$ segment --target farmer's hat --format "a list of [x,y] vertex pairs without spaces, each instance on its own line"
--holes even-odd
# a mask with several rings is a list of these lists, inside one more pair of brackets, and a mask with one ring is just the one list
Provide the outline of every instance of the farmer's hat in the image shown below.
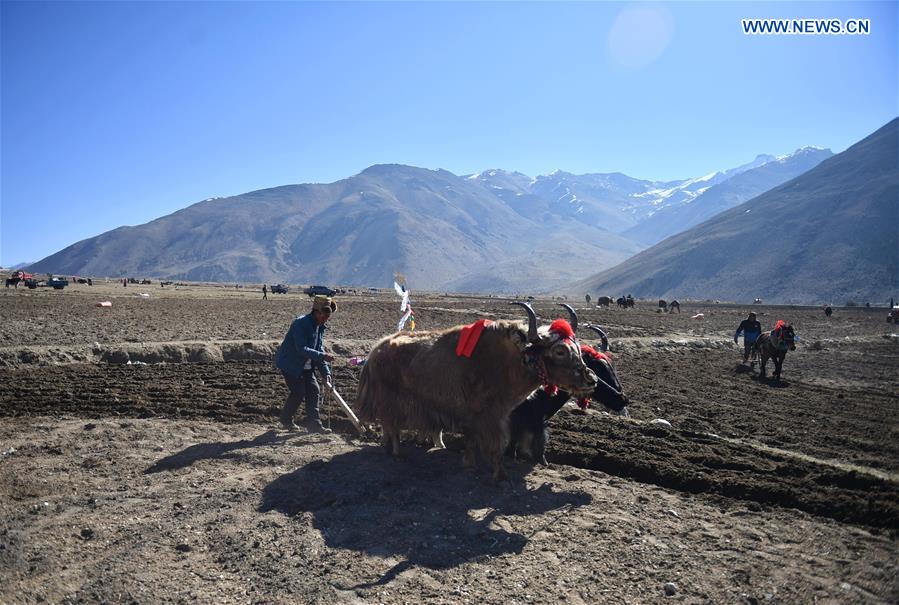
[[316,295],[313,300],[313,310],[322,310],[326,308],[330,308],[330,311],[333,312],[337,310],[337,304],[330,297],[321,295]]

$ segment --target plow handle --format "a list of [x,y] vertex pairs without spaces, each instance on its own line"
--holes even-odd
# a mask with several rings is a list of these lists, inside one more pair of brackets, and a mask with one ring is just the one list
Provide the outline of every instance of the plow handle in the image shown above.
[[359,433],[361,435],[365,434],[365,430],[354,413],[333,385],[330,388],[332,392]]

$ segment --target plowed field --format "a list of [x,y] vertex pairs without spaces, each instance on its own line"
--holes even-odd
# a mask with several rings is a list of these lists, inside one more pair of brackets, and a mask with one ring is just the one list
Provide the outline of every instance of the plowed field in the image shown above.
[[[383,602],[387,603],[632,602],[897,602],[896,531],[899,526],[899,340],[883,309],[839,309],[828,319],[820,309],[753,306],[765,328],[782,318],[793,323],[801,340],[785,361],[782,381],[765,380],[743,365],[731,335],[751,307],[685,303],[680,314],[659,313],[651,302],[627,310],[578,307],[581,322],[596,322],[607,331],[621,382],[631,400],[630,419],[566,407],[552,420],[547,468],[509,461],[511,484],[493,485],[485,468],[477,474],[461,469],[461,437],[448,436],[449,451],[424,451],[409,442],[400,461],[387,458],[374,436],[358,438],[333,401],[326,401],[325,416],[337,433],[322,437],[275,430],[286,388],[270,357],[294,316],[306,312],[308,298],[210,286],[163,288],[103,285],[55,291],[0,290],[0,603],[39,602]],[[341,297],[326,338],[339,391],[352,404],[359,374],[348,358],[366,353],[378,338],[394,330],[400,315],[395,294]],[[522,311],[501,298],[414,296],[417,329],[436,329],[484,318],[524,318]],[[546,320],[567,315],[556,301],[537,300],[534,308]]]

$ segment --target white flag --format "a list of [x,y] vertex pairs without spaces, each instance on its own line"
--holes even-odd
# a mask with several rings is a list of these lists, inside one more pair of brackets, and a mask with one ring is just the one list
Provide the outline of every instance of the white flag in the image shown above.
[[409,292],[402,286],[401,286],[396,282],[394,282],[394,286],[397,293],[402,299],[400,311],[406,311],[408,305],[409,297]]

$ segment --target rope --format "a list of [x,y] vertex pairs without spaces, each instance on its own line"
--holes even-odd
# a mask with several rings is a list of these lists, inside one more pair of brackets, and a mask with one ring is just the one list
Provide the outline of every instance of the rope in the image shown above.
[[[553,396],[557,394],[559,389],[557,385],[551,383],[542,358],[539,353],[532,351],[526,351],[526,365],[532,366],[535,370],[544,390],[549,396]],[[589,407],[589,397],[583,397],[576,400],[578,406],[582,409]],[[578,341],[573,341],[576,346]]]
[[540,354],[529,350],[526,354],[527,358],[526,363],[534,368],[537,374],[538,378],[547,394],[551,396],[555,395],[558,391],[558,386],[550,382],[550,380],[541,356]]

